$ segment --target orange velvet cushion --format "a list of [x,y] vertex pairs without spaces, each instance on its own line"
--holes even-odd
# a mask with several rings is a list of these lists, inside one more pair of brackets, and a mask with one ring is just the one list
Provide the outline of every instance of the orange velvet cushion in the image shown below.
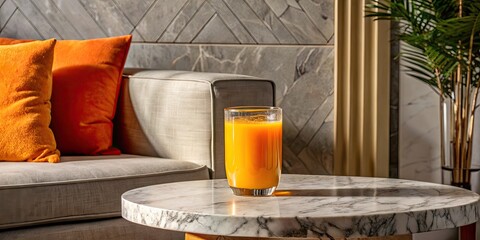
[[[119,150],[112,148],[113,120],[115,113],[117,99],[121,83],[123,69],[131,41],[131,35],[125,36],[87,40],[58,40],[55,49],[53,68],[52,117],[52,127],[59,150],[64,154],[79,154],[86,155],[109,154],[120,154]],[[13,44],[27,40],[4,39],[0,39],[0,44]]]
[[123,69],[131,41],[131,35],[111,38],[87,40],[70,40],[58,41],[55,50],[53,69],[52,126],[60,151],[64,154],[83,154],[87,155],[102,154],[120,154],[118,150],[112,148],[113,120],[115,113],[117,99],[121,83]]
[[51,108],[50,100],[52,89],[52,65],[54,53],[55,40],[40,41],[7,46],[0,46],[0,161],[14,161],[59,162],[60,158],[53,133],[49,127],[51,118],[50,112]]

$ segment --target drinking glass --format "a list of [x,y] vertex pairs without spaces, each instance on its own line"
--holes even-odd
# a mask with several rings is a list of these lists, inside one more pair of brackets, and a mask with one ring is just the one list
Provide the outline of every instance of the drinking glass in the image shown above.
[[277,107],[249,106],[247,107],[231,107],[225,109],[225,162],[226,174],[229,185],[235,195],[246,196],[267,196],[272,194],[278,185],[280,179],[282,163],[282,109]]

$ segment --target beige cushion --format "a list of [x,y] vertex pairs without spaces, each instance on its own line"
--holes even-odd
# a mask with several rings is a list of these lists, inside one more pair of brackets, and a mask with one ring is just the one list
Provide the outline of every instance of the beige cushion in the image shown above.
[[120,198],[121,194],[130,189],[155,184],[177,181],[208,179],[209,175],[207,167],[186,161],[129,155],[122,155],[118,156],[100,156],[62,157],[62,162],[56,164],[16,162],[0,162],[0,229],[71,220],[91,219],[120,216],[121,204]]
[[257,105],[270,106],[274,105],[274,91],[275,87],[273,81],[242,75],[218,73],[210,73],[179,71],[144,70],[139,72],[129,74],[124,80],[120,95],[115,126],[116,142],[123,152],[141,155],[157,156],[166,158],[190,161],[207,166],[213,170],[212,178],[225,178],[224,163],[223,108],[234,106]]

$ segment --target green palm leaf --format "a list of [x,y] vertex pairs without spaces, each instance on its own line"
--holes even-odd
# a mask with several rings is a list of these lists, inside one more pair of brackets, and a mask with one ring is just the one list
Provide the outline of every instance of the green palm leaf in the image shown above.
[[458,14],[460,7],[457,0],[373,0],[366,7],[366,16],[375,18],[377,20],[390,20],[399,22],[398,37],[406,46],[401,55],[407,65],[406,68],[409,74],[439,90],[443,95],[452,97],[455,87],[453,83],[458,68],[461,69],[460,85],[467,85],[467,79],[470,68],[470,78],[472,86],[477,87],[480,74],[480,1],[464,1],[462,14],[461,18]]

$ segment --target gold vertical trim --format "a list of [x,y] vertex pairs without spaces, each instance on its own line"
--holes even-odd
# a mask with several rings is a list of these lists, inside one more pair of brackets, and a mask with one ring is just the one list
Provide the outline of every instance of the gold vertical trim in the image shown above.
[[335,5],[335,62],[334,66],[335,86],[335,114],[334,133],[335,137],[334,156],[334,174],[339,175],[355,175],[388,177],[389,155],[389,111],[390,95],[389,84],[390,36],[389,21],[374,21],[369,18],[364,18],[364,7],[367,0],[336,0]]

